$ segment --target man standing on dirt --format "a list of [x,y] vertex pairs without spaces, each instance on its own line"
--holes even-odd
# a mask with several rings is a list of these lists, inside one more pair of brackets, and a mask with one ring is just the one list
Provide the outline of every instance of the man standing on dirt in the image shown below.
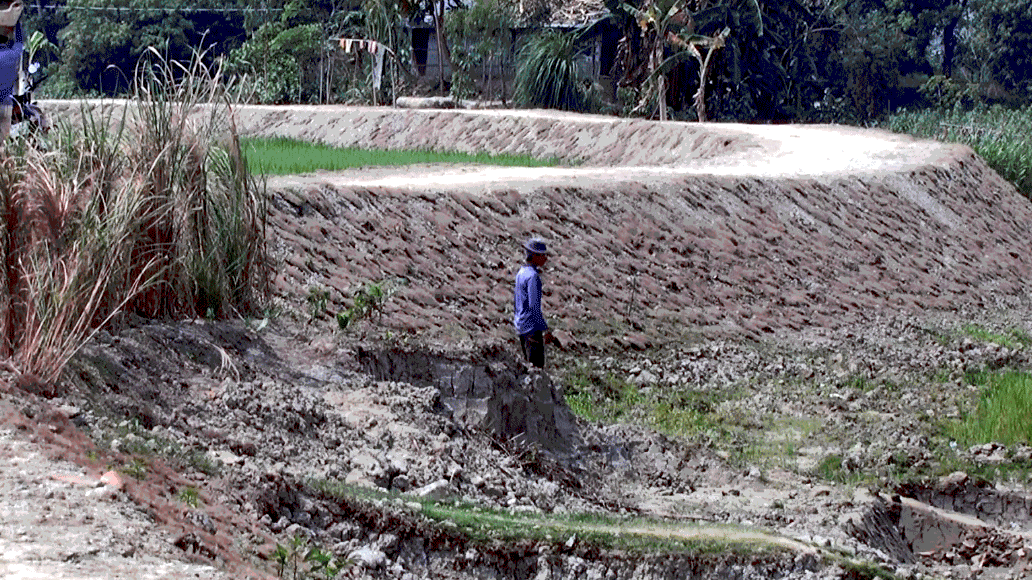
[[514,325],[519,335],[523,354],[526,361],[538,368],[544,368],[544,347],[547,342],[552,342],[553,338],[541,311],[542,286],[540,270],[548,260],[549,255],[545,242],[538,239],[529,239],[524,244],[526,255],[525,263],[516,275],[514,298]]

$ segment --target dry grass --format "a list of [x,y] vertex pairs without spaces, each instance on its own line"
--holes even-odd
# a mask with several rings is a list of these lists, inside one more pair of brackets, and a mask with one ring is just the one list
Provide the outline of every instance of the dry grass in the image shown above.
[[137,68],[135,102],[123,118],[100,118],[84,109],[82,123],[57,130],[46,150],[37,148],[34,141],[9,141],[0,164],[0,263],[3,267],[0,307],[0,355],[8,367],[50,383],[57,380],[64,365],[100,328],[125,309],[147,317],[227,316],[259,307],[268,289],[269,265],[265,245],[265,188],[249,174],[232,121],[232,108],[225,96],[219,70],[206,67],[200,54],[190,66],[163,62],[154,54]]

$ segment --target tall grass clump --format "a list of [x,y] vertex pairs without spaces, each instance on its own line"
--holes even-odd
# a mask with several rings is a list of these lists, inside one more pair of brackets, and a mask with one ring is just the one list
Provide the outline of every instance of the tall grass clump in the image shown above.
[[250,175],[232,124],[231,109],[220,93],[220,77],[202,66],[200,55],[192,66],[148,62],[137,70],[135,95],[128,107],[118,113],[98,113],[83,106],[80,122],[56,128],[45,150],[33,145],[33,140],[10,140],[0,162],[0,285],[0,358],[7,369],[54,384],[68,360],[105,324],[125,309],[148,317],[216,316],[256,308],[267,290],[268,264],[264,243],[264,191]]
[[235,127],[219,69],[212,71],[204,65],[200,54],[190,65],[163,62],[153,50],[153,60],[142,61],[136,72],[135,147],[130,151],[136,166],[142,169],[140,184],[148,200],[148,220],[143,229],[138,264],[157,259],[162,271],[159,285],[147,289],[133,301],[133,307],[153,316],[179,316],[189,314],[224,316],[230,309],[253,308],[265,290],[268,274],[264,247],[265,191],[251,176]]
[[987,373],[978,377],[982,388],[976,408],[955,424],[949,427],[949,435],[963,446],[967,446],[991,442],[997,442],[1007,445],[1018,443],[1032,444],[1032,375],[1025,372],[1008,371],[1000,373]]
[[910,134],[919,137],[966,144],[971,147],[998,173],[1013,184],[1026,196],[1032,198],[1032,106],[1019,109],[1009,109],[997,105],[987,108],[983,107],[968,111],[958,109],[944,110],[936,109],[902,113],[891,117],[884,126],[892,131]]
[[519,53],[514,89],[514,99],[519,106],[585,111],[589,105],[589,96],[582,88],[576,65],[579,35],[554,31],[548,31],[531,38]]

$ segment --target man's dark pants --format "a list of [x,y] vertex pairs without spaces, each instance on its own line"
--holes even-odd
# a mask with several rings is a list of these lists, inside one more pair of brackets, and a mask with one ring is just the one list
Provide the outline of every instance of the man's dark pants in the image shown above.
[[525,360],[535,367],[543,368],[544,364],[544,343],[542,330],[521,335],[520,336],[521,347]]

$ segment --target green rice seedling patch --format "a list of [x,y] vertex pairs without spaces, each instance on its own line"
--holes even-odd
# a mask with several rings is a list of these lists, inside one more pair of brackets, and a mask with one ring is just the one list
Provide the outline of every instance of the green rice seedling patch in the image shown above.
[[1018,371],[982,372],[967,375],[969,384],[981,387],[977,401],[973,402],[971,409],[962,413],[962,417],[946,426],[947,435],[963,447],[991,442],[997,442],[1007,445],[1032,443],[1032,374]]
[[307,173],[320,170],[333,171],[376,166],[399,166],[436,163],[455,163],[527,167],[546,167],[562,165],[556,158],[538,159],[528,155],[508,155],[472,154],[454,151],[409,150],[379,150],[356,148],[342,148],[320,143],[315,143],[284,137],[242,138],[243,147],[251,172],[269,175],[287,175]]

